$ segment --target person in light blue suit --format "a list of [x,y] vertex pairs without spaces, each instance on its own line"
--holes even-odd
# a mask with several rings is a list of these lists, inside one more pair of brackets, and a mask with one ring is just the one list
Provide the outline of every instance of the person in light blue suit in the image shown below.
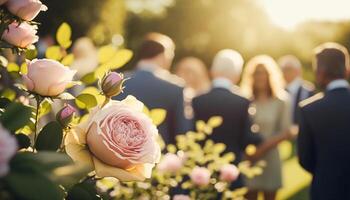
[[149,109],[160,108],[165,109],[167,112],[166,119],[158,128],[161,135],[166,144],[174,144],[176,135],[185,133],[187,131],[191,128],[191,122],[184,117],[184,105],[182,80],[169,72],[174,55],[175,46],[172,40],[168,36],[158,33],[148,33],[138,50],[136,56],[137,62],[135,70],[125,75],[128,79],[125,84],[125,88],[122,94],[115,98],[119,100],[124,98],[128,95],[132,95],[145,104]]

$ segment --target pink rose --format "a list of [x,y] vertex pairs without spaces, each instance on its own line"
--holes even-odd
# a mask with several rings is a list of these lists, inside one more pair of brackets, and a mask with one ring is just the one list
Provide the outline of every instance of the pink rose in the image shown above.
[[35,26],[29,25],[28,23],[24,22],[19,25],[18,24],[17,22],[13,22],[13,23],[9,25],[8,30],[3,31],[2,39],[9,43],[9,44],[22,48],[26,48],[31,45],[37,42],[39,38],[36,34],[37,32],[37,27]]
[[158,131],[150,118],[143,113],[143,103],[139,101],[134,97],[129,96],[122,101],[111,101],[102,108],[96,108],[91,112],[88,120],[76,127],[72,133],[68,134],[65,143],[67,152],[75,161],[84,163],[92,167],[99,177],[115,177],[122,181],[131,181],[135,180],[140,181],[146,178],[150,178],[152,170],[155,164],[159,162],[161,152],[159,144],[157,143]]
[[173,200],[191,200],[191,199],[188,195],[178,194],[179,195],[174,195]]
[[110,97],[118,95],[123,89],[123,83],[125,80],[123,76],[123,74],[115,72],[109,72],[103,79],[101,85],[102,90],[105,96]]
[[19,17],[24,20],[29,21],[33,20],[39,13],[41,11],[45,11],[48,9],[47,8],[45,5],[44,6],[40,0],[8,0],[7,4],[6,5],[9,11],[13,14]]
[[183,166],[183,162],[181,158],[175,154],[169,153],[167,153],[162,159],[158,166],[157,166],[160,171],[165,172],[175,173],[179,171],[182,167]]
[[23,75],[23,80],[28,90],[34,92],[43,96],[52,96],[50,97],[56,96],[62,93],[65,89],[68,84],[72,82],[73,77],[77,71],[68,69],[69,68],[54,60],[46,59],[35,59],[28,63],[28,73],[25,75]]
[[195,167],[190,174],[191,181],[196,185],[201,186],[205,186],[209,184],[210,182],[210,178],[211,174],[209,170],[207,168],[201,167]]
[[4,176],[8,173],[9,169],[9,163],[10,159],[14,156],[18,148],[17,142],[14,136],[10,135],[10,133],[0,125],[0,177]]
[[9,0],[0,0],[0,5],[1,5],[7,2]]
[[225,164],[227,165],[223,165],[220,170],[220,180],[222,181],[231,182],[237,180],[238,177],[240,173],[238,169],[235,165],[229,164]]

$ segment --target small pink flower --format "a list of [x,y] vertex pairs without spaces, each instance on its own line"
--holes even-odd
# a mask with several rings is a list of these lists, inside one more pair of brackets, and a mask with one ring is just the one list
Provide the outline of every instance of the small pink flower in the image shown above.
[[56,119],[63,127],[67,127],[72,120],[73,120],[74,116],[77,111],[74,107],[68,104],[67,104],[57,113],[56,118]]
[[229,164],[225,164],[227,165],[223,165],[220,170],[220,180],[222,181],[231,182],[237,180],[238,177],[240,173],[238,169],[235,165]]
[[8,0],[7,4],[6,5],[9,11],[13,14],[19,17],[24,20],[29,21],[33,20],[39,13],[41,11],[46,11],[47,9],[47,7],[39,0]]
[[183,166],[183,162],[181,158],[177,155],[171,153],[167,153],[162,159],[160,163],[158,165],[158,169],[163,172],[167,172],[174,173],[178,172]]
[[207,186],[210,182],[210,176],[211,176],[210,172],[207,168],[201,167],[195,167],[190,174],[191,181],[196,185],[201,186]]
[[9,25],[8,30],[3,31],[2,39],[12,45],[23,48],[26,48],[31,45],[37,42],[39,38],[36,34],[37,34],[37,27],[35,26],[29,25],[28,23],[24,22],[19,25],[18,24],[17,22],[13,22],[13,23]]
[[57,61],[49,59],[34,59],[28,63],[28,73],[22,77],[25,84],[28,90],[34,92],[43,96],[52,96],[50,97],[56,96],[62,93],[65,89],[68,84],[72,82],[73,76],[75,75],[76,71],[68,68]]
[[188,195],[178,194],[179,195],[174,195],[173,200],[191,200],[191,199]]
[[101,85],[103,93],[108,97],[116,96],[117,95],[121,92],[122,92],[124,79],[123,74],[115,72],[109,72],[103,79]]
[[10,133],[0,125],[0,177],[4,176],[8,173],[9,169],[9,163],[10,159],[14,156],[18,148],[17,142],[14,136],[10,135]]

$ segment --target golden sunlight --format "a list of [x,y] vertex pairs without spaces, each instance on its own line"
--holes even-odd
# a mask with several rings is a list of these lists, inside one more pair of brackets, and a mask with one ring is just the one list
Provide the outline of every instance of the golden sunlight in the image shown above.
[[279,26],[288,30],[292,29],[300,23],[311,20],[333,21],[337,21],[350,19],[350,14],[349,10],[350,2],[349,0],[331,0],[333,1],[325,0],[257,0],[265,9],[272,21],[274,23]]

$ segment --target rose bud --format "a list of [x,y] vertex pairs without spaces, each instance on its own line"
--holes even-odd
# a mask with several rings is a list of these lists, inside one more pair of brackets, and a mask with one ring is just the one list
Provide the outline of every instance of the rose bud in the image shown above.
[[235,165],[229,164],[225,164],[227,165],[223,165],[220,170],[220,180],[223,181],[227,182],[231,182],[236,181],[240,173],[238,169]]
[[188,195],[178,194],[176,195],[174,195],[173,200],[191,200],[191,199]]
[[47,7],[39,0],[8,0],[7,4],[6,5],[8,10],[13,14],[19,17],[24,20],[29,21],[33,20],[39,13],[41,11],[46,11],[47,9]]
[[77,111],[74,107],[68,104],[67,103],[56,115],[56,120],[60,123],[62,127],[68,127],[70,123],[71,123],[74,118],[75,114]]
[[19,26],[17,22],[14,22],[8,26],[8,29],[3,32],[2,39],[9,43],[9,44],[22,48],[26,48],[33,44],[37,42],[39,38],[36,34],[37,32],[37,28],[36,26],[32,26],[25,22],[23,22]]
[[161,153],[159,144],[157,143],[158,131],[152,121],[143,111],[144,104],[134,97],[129,96],[122,101],[112,100],[103,107],[97,107],[91,111],[87,120],[76,127],[68,134],[65,140],[65,148],[68,155],[75,161],[84,164],[94,170],[98,177],[114,177],[122,181],[140,181],[151,177],[152,169],[159,161]]
[[1,124],[0,125],[0,177],[2,177],[6,175],[8,173],[9,169],[9,163],[10,159],[14,156],[18,148],[17,142],[14,136],[11,135],[7,130],[3,128]]
[[123,83],[125,80],[123,76],[123,74],[115,72],[111,72],[107,74],[106,74],[102,80],[101,86],[103,93],[105,96],[111,98],[109,97],[115,96],[121,93],[123,88]]
[[7,2],[9,0],[0,0],[0,5],[1,5]]
[[49,59],[35,59],[28,63],[28,73],[22,76],[25,85],[29,91],[36,93],[43,96],[48,96],[53,97],[58,95],[62,93],[65,89],[68,84],[72,82],[73,77],[77,71],[71,70],[57,61]]
[[210,182],[210,172],[207,168],[201,167],[195,167],[190,174],[190,178],[193,183],[198,186],[207,186]]
[[183,162],[181,158],[175,154],[169,153],[167,153],[163,158],[160,163],[159,163],[157,167],[160,171],[164,172],[175,173],[179,171],[182,167],[183,166]]

